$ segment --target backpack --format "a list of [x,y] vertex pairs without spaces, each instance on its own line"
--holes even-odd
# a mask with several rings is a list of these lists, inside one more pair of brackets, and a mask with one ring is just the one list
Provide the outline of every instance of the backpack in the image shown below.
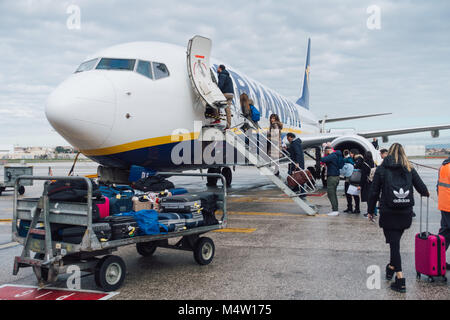
[[369,167],[370,171],[370,172],[367,178],[367,180],[370,184],[372,182],[376,171],[376,166],[373,167],[373,168],[369,166],[365,161],[364,164]]
[[394,169],[386,168],[385,171],[385,179],[383,189],[383,197],[385,200],[385,204],[390,208],[396,209],[400,209],[414,206],[413,191],[412,174],[401,168]]
[[260,121],[261,115],[259,111],[255,106],[251,105],[250,104],[251,111],[251,115],[252,121],[256,122]]

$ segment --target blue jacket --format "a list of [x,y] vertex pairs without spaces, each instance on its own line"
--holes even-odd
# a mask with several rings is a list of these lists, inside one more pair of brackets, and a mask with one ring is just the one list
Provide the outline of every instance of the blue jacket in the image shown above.
[[344,163],[349,163],[353,165],[355,165],[355,163],[352,157],[346,157],[348,158],[344,158]]
[[288,148],[289,155],[292,160],[296,163],[298,163],[300,168],[304,169],[305,166],[304,161],[304,155],[303,151],[302,142],[300,138],[297,138],[291,142]]
[[327,176],[339,176],[340,174],[338,162],[338,157],[343,157],[341,152],[342,151],[338,150],[333,153],[329,155],[322,158],[321,157],[321,162],[325,163],[327,166]]
[[234,94],[234,92],[233,83],[229,73],[227,70],[222,70],[222,72],[218,72],[218,86],[222,92],[223,93],[229,93]]

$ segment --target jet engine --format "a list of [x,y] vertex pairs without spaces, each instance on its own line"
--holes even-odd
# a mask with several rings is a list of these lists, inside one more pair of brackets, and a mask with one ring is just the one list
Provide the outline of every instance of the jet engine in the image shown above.
[[372,157],[373,155],[374,162],[378,164],[381,163],[381,157],[379,151],[375,149],[371,142],[365,138],[361,136],[355,135],[346,135],[337,138],[331,142],[332,147],[336,150],[342,151],[346,150],[356,149],[363,155],[368,151],[372,152]]

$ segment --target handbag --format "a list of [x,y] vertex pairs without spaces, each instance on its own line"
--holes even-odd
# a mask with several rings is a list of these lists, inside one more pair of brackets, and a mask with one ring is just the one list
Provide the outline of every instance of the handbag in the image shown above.
[[352,174],[349,178],[349,182],[350,184],[359,185],[361,181],[361,171],[358,169],[354,169],[353,173]]

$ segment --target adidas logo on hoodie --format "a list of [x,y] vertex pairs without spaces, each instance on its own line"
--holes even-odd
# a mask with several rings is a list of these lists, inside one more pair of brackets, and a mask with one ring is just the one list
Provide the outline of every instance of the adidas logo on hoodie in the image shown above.
[[406,192],[402,189],[404,188],[400,188],[400,189],[398,192],[394,190],[393,192],[397,199],[393,199],[393,202],[396,203],[410,203],[411,201],[410,199],[406,199],[408,196],[410,192],[408,189]]

